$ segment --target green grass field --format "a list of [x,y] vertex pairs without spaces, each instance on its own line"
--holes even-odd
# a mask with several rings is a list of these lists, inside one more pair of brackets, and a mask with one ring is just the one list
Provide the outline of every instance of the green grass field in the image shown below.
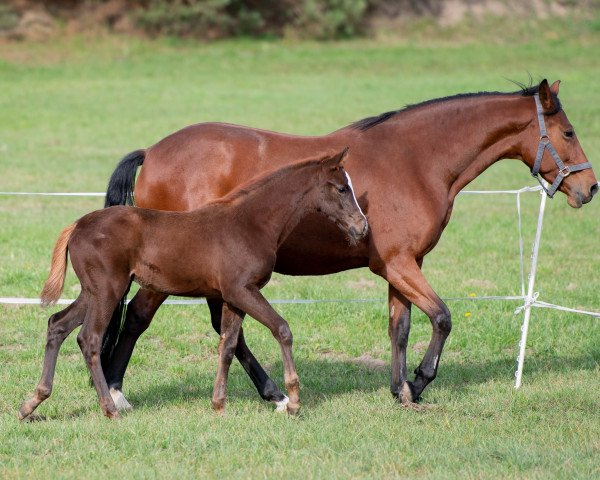
[[[537,309],[533,313],[522,389],[514,391],[513,374],[522,317],[512,315],[517,302],[449,302],[455,326],[444,351],[438,378],[426,391],[419,412],[400,407],[389,395],[389,348],[385,283],[365,269],[327,277],[291,278],[277,275],[265,289],[268,298],[381,299],[371,303],[332,303],[276,306],[292,325],[303,406],[298,418],[275,414],[258,396],[237,362],[231,367],[227,415],[218,418],[209,406],[216,365],[217,336],[212,331],[206,307],[163,306],[136,349],[123,388],[136,410],[113,423],[102,416],[73,333],[61,350],[52,397],[39,408],[46,422],[19,423],[15,415],[20,403],[35,387],[41,368],[48,311],[28,306],[0,306],[0,478],[165,478],[282,478],[591,478],[600,476],[600,324],[597,318]],[[114,37],[62,39],[48,44],[0,43],[0,191],[103,191],[118,160],[129,151],[149,145],[178,128],[201,121],[224,121],[303,134],[324,134],[360,118],[435,97],[462,92],[516,89],[507,79],[562,79],[560,98],[590,160],[597,165],[600,152],[600,36],[589,34],[577,40],[555,31],[527,41],[357,41],[331,44],[240,41],[205,44],[168,40],[152,41]],[[426,258],[424,271],[442,297],[519,294],[519,268],[515,200],[513,196],[459,197],[452,219],[436,250]],[[52,247],[61,228],[102,203],[100,198],[0,197],[0,296],[36,297],[45,279]],[[560,193],[547,207],[537,284],[541,300],[599,311],[600,199],[575,212]],[[267,330],[249,318],[245,323],[247,341],[279,385],[283,385],[279,348]],[[495,166],[468,188],[516,188],[533,183],[524,164],[507,160]],[[432,331],[427,317],[414,311],[408,360],[411,371],[419,363]],[[523,196],[525,256],[529,254],[539,199],[535,193]],[[76,296],[76,281],[70,272],[64,296]]]

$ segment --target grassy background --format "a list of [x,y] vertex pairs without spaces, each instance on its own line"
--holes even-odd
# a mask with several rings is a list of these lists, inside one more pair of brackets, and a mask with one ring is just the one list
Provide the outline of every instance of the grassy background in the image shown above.
[[[0,307],[0,476],[6,477],[191,477],[236,475],[253,478],[387,478],[391,477],[468,478],[589,478],[600,475],[600,332],[597,319],[546,310],[534,310],[522,390],[511,388],[522,316],[513,316],[514,302],[450,302],[455,327],[445,349],[438,378],[424,394],[424,407],[419,413],[396,406],[389,394],[389,346],[385,301],[361,304],[279,305],[278,309],[290,322],[295,335],[295,354],[302,385],[303,410],[298,418],[275,415],[257,396],[239,364],[231,369],[227,416],[218,419],[209,408],[218,345],[205,307],[163,307],[137,349],[126,378],[125,393],[137,409],[121,421],[112,423],[102,417],[73,334],[65,343],[59,357],[54,394],[39,410],[50,421],[23,425],[16,420],[17,406],[34,387],[40,371],[48,312],[35,307]],[[114,37],[60,39],[48,44],[0,44],[0,191],[102,191],[119,158],[131,150],[148,145],[189,123],[219,120],[303,134],[324,134],[360,118],[438,96],[470,91],[515,89],[505,78],[563,80],[560,97],[590,160],[595,163],[600,149],[600,93],[597,33],[574,38],[563,22],[558,30],[538,32],[527,40],[485,40],[354,41],[334,44],[234,41],[206,45],[172,40],[149,41]],[[519,294],[517,227],[514,197],[462,196],[438,248],[425,261],[425,273],[443,297]],[[0,197],[0,296],[36,296],[45,278],[51,249],[60,228],[103,203],[98,199]],[[560,194],[548,204],[537,285],[542,300],[598,310],[599,201],[574,211]],[[386,298],[385,283],[364,269],[327,277],[291,278],[276,275],[266,290],[268,298]],[[250,319],[244,324],[250,344],[280,386],[283,382],[279,348],[265,329]],[[507,159],[475,181],[472,188],[516,188],[533,183],[524,165]],[[408,362],[411,370],[421,359],[432,331],[428,319],[414,311]],[[523,198],[526,255],[532,241],[539,199],[535,193]],[[71,273],[64,296],[75,296],[77,286]]]

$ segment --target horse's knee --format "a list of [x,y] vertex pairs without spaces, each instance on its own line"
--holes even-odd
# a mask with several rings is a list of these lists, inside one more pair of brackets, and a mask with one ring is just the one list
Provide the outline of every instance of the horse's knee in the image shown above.
[[289,326],[288,322],[283,322],[278,328],[275,334],[276,338],[278,339],[280,343],[287,346],[291,346],[293,342],[293,335]]
[[47,333],[48,339],[53,339],[56,337],[62,337],[67,333],[68,323],[66,320],[66,315],[63,314],[63,312],[57,312],[51,316],[48,320],[48,326]]
[[451,332],[452,328],[452,324],[450,311],[446,308],[445,308],[433,317],[432,322],[434,328],[442,332],[443,334],[447,335]]

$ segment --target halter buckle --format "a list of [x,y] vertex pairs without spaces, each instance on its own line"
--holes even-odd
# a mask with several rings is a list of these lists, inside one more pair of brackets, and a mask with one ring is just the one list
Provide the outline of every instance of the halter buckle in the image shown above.
[[568,176],[569,174],[570,176],[571,171],[569,167],[565,165],[563,168],[559,169],[559,176],[560,174],[563,178]]

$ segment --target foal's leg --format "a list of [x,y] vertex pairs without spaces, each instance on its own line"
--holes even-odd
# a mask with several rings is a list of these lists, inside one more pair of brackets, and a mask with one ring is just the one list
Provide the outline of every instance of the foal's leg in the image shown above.
[[284,379],[289,398],[289,402],[287,405],[287,411],[292,414],[298,413],[300,407],[299,394],[299,379],[295,367],[292,354],[292,350],[293,336],[288,324],[272,307],[255,286],[250,286],[237,289],[229,295],[224,295],[226,301],[234,305],[248,314],[270,329],[270,330],[279,343],[281,348],[284,365]]
[[411,303],[399,292],[390,284],[388,293],[389,311],[389,327],[388,332],[390,337],[392,354],[391,359],[391,394],[403,403],[411,402],[412,396],[407,383],[407,375],[406,356],[410,327]]
[[126,315],[123,328],[108,365],[104,371],[111,395],[118,410],[131,410],[132,406],[128,402],[122,392],[123,378],[137,340],[149,326],[157,310],[168,296],[164,294],[144,289],[140,289],[126,308]]
[[[96,389],[102,411],[108,418],[118,418],[119,416],[116,406],[113,400],[102,368],[100,355],[103,337],[113,313],[125,291],[125,286],[120,295],[98,294],[88,300],[88,311],[82,328],[77,336],[77,340],[91,374],[93,383]],[[106,291],[105,286],[99,285],[97,290]]]
[[58,354],[61,346],[66,338],[77,326],[81,325],[85,316],[85,303],[80,295],[73,303],[63,310],[52,315],[48,320],[47,340],[41,378],[32,397],[24,402],[21,406],[17,417],[22,420],[29,416],[39,405],[43,401],[49,397],[52,391],[53,381]]
[[[273,402],[276,406],[276,411],[285,411],[289,399],[279,389],[273,381],[269,377],[260,364],[255,358],[246,344],[243,332],[243,328],[240,329],[235,355],[254,384],[259,394],[264,400]],[[222,299],[215,298],[207,299],[211,315],[211,320],[213,327],[217,333],[221,333],[221,321],[222,310],[224,303]],[[241,314],[243,319],[243,311]]]
[[433,290],[423,275],[416,261],[412,258],[403,260],[398,258],[389,263],[385,267],[384,278],[408,301],[414,304],[429,316],[432,326],[432,336],[427,350],[420,364],[415,371],[416,376],[414,382],[405,382],[402,387],[402,400],[406,402],[417,400],[425,388],[436,376],[441,353],[446,339],[450,333],[452,325],[450,312],[446,305]]
[[227,379],[229,370],[238,342],[238,337],[241,329],[244,313],[234,307],[230,307],[227,303],[223,303],[220,329],[221,329],[219,345],[218,349],[219,353],[219,360],[217,373],[215,380],[212,402],[214,410],[218,413],[223,413],[226,399]]

